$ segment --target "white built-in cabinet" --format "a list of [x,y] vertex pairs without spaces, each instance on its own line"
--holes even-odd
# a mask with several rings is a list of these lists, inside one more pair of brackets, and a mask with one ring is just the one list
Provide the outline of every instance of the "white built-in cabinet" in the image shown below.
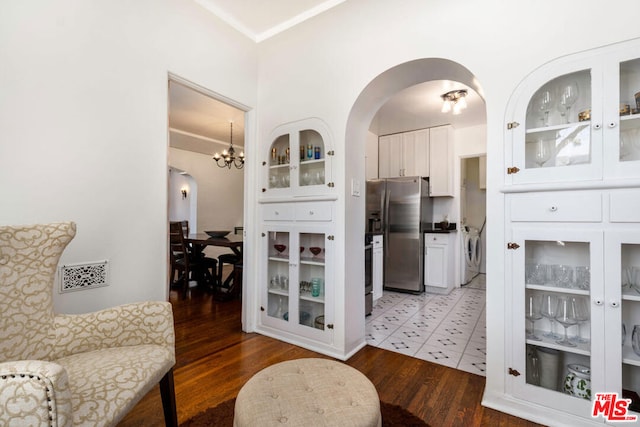
[[636,351],[632,347],[634,325],[640,325],[640,116],[633,94],[640,93],[640,40],[583,53],[545,65],[529,76],[516,91],[507,109],[505,181],[505,235],[504,250],[505,272],[505,387],[501,398],[491,391],[484,403],[519,416],[552,425],[597,425],[605,422],[604,416],[592,417],[593,401],[597,393],[616,393],[632,400],[630,415],[640,415],[640,378],[640,326]]
[[408,176],[429,176],[429,170],[430,166],[429,157],[429,140],[430,134],[428,128],[415,131],[407,132],[383,136],[379,137],[379,178],[386,178]]
[[433,293],[444,293],[448,294],[454,287],[454,245],[455,233],[424,233],[424,279],[425,291]]
[[446,125],[431,128],[383,136],[379,136],[378,170],[380,178],[389,178],[407,176],[414,176],[429,177],[430,183],[430,196],[434,197],[443,196],[453,196],[454,192],[453,184],[454,180],[454,149],[451,125]]
[[289,342],[336,357],[344,357],[345,348],[334,340],[334,333],[344,334],[344,325],[335,325],[335,296],[337,292],[335,278],[335,205],[337,198],[331,177],[331,163],[333,151],[330,133],[326,125],[318,119],[308,119],[280,126],[271,133],[270,143],[265,146],[259,214],[261,229],[259,252],[258,311],[256,331]]

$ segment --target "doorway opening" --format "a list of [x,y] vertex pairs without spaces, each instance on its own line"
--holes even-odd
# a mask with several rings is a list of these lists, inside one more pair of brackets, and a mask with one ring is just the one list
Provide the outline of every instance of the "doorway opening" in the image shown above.
[[[171,74],[168,83],[168,171],[168,221],[188,222],[188,232],[192,235],[204,235],[208,231],[227,231],[231,234],[242,236],[244,226],[245,182],[245,169],[222,167],[213,159],[214,153],[228,149],[233,137],[233,146],[237,152],[244,150],[245,130],[245,116],[248,109],[241,105],[202,87]],[[216,277],[222,276],[223,281],[228,277],[232,277],[234,266],[224,262],[237,250],[221,246],[205,245],[198,255],[217,260]],[[188,291],[204,283],[198,283],[197,276],[191,275],[188,279]],[[170,289],[175,278],[171,277],[171,261],[168,262],[169,279],[167,285]]]
[[[486,153],[486,111],[482,86],[469,70],[454,61],[438,58],[426,58],[403,63],[387,70],[376,77],[363,89],[353,106],[347,122],[345,137],[345,156],[349,161],[349,168],[345,168],[344,183],[365,181],[375,169],[369,162],[377,156],[370,146],[381,135],[405,132],[451,124],[454,128],[453,145],[453,159],[459,159],[460,155]],[[452,320],[441,317],[437,319],[422,319],[425,330],[417,327],[409,332],[412,338],[402,337],[404,331],[384,337],[376,334],[376,328],[368,328],[376,322],[376,317],[366,320],[367,342],[375,346],[377,340],[380,347],[439,363],[433,356],[441,353],[450,366],[483,375],[485,363],[482,350],[476,355],[451,352],[447,355],[450,349],[437,348],[437,337],[431,337],[441,326],[445,331],[444,321]],[[455,244],[453,257],[455,288],[447,300],[440,295],[428,296],[423,300],[434,299],[441,308],[448,303],[454,305],[447,307],[454,313],[459,302],[461,307],[470,307],[469,301],[474,300],[473,325],[468,325],[469,334],[465,343],[475,339],[484,340],[484,295],[477,295],[485,291],[473,289],[460,290],[460,263],[461,245]],[[464,89],[476,95],[480,104],[481,120],[465,127],[456,129],[450,116],[440,111],[443,102],[441,95],[448,92],[444,86],[437,86],[444,82],[452,84],[451,89]],[[350,213],[345,216],[345,253],[360,253],[366,224],[364,199],[345,193],[345,211]],[[441,197],[434,201],[433,222],[444,220],[456,225],[454,232],[459,235],[462,217],[460,210],[460,161],[452,161],[450,174],[453,181],[453,196]],[[421,103],[431,103],[433,107],[440,107],[428,117],[432,122],[420,123],[406,114]],[[346,282],[363,282],[363,263],[344,264]],[[408,93],[413,88],[420,86],[439,88],[427,96],[405,96],[413,104],[395,105],[397,98]],[[393,119],[395,127],[382,128],[379,113],[385,110],[391,100],[389,111],[397,115]],[[390,304],[401,299],[408,304],[421,302],[409,301],[402,294],[382,303]],[[381,307],[379,325],[383,329],[385,307]],[[400,329],[409,328],[412,317],[408,317]],[[474,347],[483,348],[486,344],[480,343]],[[429,322],[438,324],[428,329]],[[460,344],[463,349],[470,346]],[[469,295],[462,295],[469,290]]]

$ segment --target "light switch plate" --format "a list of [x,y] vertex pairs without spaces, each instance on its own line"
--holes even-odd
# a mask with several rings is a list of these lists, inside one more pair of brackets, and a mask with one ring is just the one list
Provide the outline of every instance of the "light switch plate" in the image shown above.
[[356,179],[352,179],[351,182],[351,195],[355,197],[360,197],[361,193],[360,188],[360,181]]

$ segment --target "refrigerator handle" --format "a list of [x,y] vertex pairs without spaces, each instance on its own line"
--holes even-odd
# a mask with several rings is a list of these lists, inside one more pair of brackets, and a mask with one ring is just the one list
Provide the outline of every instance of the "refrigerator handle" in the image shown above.
[[384,198],[384,209],[383,224],[382,224],[384,232],[384,240],[386,246],[388,240],[390,220],[389,216],[390,208],[389,210],[390,200],[390,190],[385,189]]

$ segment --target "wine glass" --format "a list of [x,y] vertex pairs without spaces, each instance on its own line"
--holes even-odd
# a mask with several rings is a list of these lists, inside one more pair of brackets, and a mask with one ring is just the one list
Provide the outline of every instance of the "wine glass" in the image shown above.
[[551,107],[553,101],[553,97],[551,91],[547,90],[540,90],[534,100],[534,108],[542,113],[540,118],[542,126],[549,126],[548,118]]
[[541,302],[542,304],[541,296],[532,294],[527,296],[526,305],[526,318],[530,323],[531,327],[526,329],[526,337],[527,339],[540,341],[541,339],[535,335],[535,321],[539,320],[543,317],[540,312]]
[[579,96],[579,91],[577,82],[572,81],[565,84],[560,91],[559,101],[557,107],[561,114],[561,116],[565,118],[567,124],[570,122],[570,109],[575,103]]
[[549,332],[544,333],[543,336],[548,338],[555,339],[560,339],[561,335],[554,333],[556,312],[558,305],[558,300],[556,295],[552,294],[543,294],[542,299],[541,311],[541,315],[549,320],[550,328]]
[[559,322],[564,328],[564,338],[555,341],[558,344],[571,347],[576,347],[576,345],[568,339],[568,334],[567,329],[571,326],[578,324],[578,316],[576,312],[576,307],[568,297],[559,297],[558,300],[555,320]]
[[571,303],[575,306],[576,316],[578,327],[578,335],[572,340],[578,343],[588,343],[589,339],[584,338],[581,333],[581,326],[589,321],[590,319],[589,307],[585,298],[579,297],[571,297]]
[[283,244],[274,244],[273,246],[278,252],[278,256],[282,256],[282,253],[286,250],[287,246]]
[[540,168],[549,160],[551,156],[552,146],[553,141],[540,138],[536,145],[535,158],[535,162]]
[[318,247],[310,247],[309,250],[313,255],[314,258],[318,256],[322,250],[322,248]]

